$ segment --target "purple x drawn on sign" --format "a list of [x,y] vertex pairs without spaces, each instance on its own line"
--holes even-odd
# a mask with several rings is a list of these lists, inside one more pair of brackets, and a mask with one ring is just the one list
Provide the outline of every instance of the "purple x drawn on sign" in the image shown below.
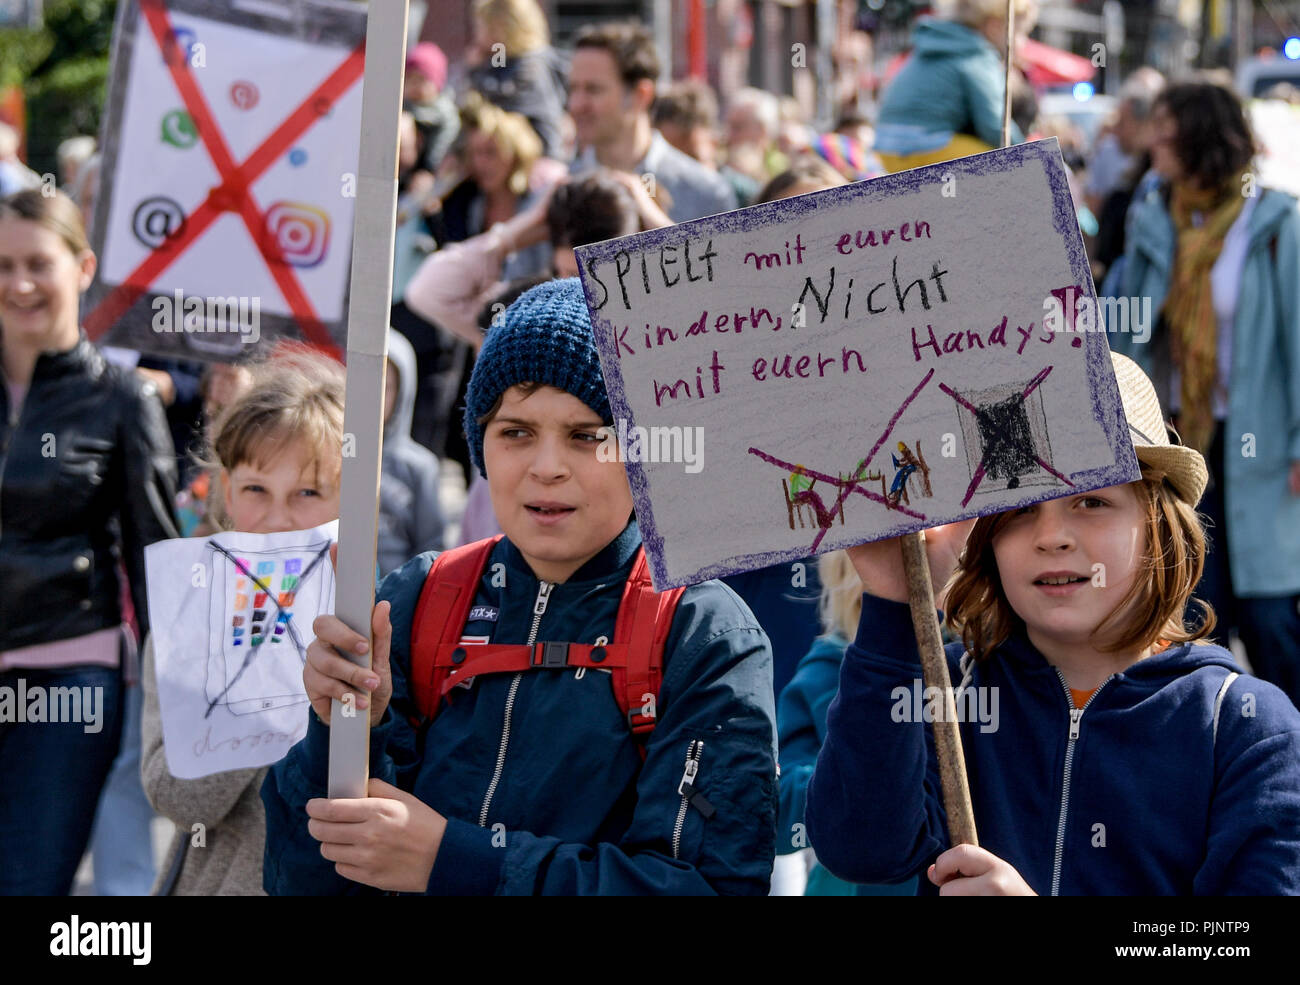
[[[827,482],[839,488],[838,496],[829,509],[824,508],[816,494],[809,491],[804,494],[816,498],[815,508],[819,517],[830,516],[838,509],[851,492],[858,492],[869,499],[923,521],[927,519],[924,515],[891,503],[885,497],[861,487],[858,483],[866,473],[874,456],[888,439],[891,432],[907,409],[928,383],[935,373],[932,367],[889,420],[885,429],[867,455],[848,479],[842,480],[804,467],[802,472],[814,478]],[[752,446],[748,451],[762,460],[788,472],[794,470],[797,466],[779,459]],[[820,528],[808,551],[809,555],[814,554],[830,526]]]
[[[989,471],[990,462],[1006,453],[1023,456],[1034,461],[1042,468],[1069,486],[1074,485],[1047,462],[1032,448],[1013,447],[1014,441],[1012,436],[998,431],[995,426],[981,429],[988,435],[981,457],[961,504],[962,508],[966,506]],[[944,383],[938,383],[939,388],[976,417],[977,421],[987,422],[991,416],[991,411],[998,408],[977,407]],[[1021,393],[1007,402],[1015,405],[1016,410],[1022,408],[1026,399],[1046,378],[1052,372],[1053,366],[1047,366],[1032,379]]]

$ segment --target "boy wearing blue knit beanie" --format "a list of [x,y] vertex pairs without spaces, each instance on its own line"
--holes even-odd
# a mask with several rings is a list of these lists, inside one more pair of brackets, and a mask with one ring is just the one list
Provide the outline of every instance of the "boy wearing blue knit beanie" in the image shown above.
[[[467,390],[465,428],[474,463],[485,476],[504,538],[413,559],[382,581],[373,619],[374,651],[369,672],[333,653],[331,646],[364,654],[366,641],[331,617],[318,618],[304,678],[314,708],[305,737],[269,774],[262,793],[267,810],[266,889],[272,894],[398,892],[445,894],[765,894],[775,851],[776,771],[770,646],[753,615],[730,589],[715,581],[658,594],[650,587],[625,470],[595,454],[612,418],[581,287],[572,279],[543,284],[521,296],[487,336]],[[347,694],[371,716],[369,798],[326,801],[330,700]]]

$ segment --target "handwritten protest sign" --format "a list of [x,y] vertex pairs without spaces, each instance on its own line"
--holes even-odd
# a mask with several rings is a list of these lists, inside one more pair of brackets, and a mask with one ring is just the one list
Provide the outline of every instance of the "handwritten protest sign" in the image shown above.
[[254,5],[232,5],[226,0],[124,0],[116,24],[112,79],[104,127],[104,159],[92,230],[100,270],[86,300],[86,329],[91,338],[122,347],[185,358],[235,360],[282,336],[297,337],[341,356],[355,199],[366,8],[311,0],[270,0]]
[[335,579],[327,550],[337,537],[337,521],[308,531],[269,534],[223,533],[210,537],[161,541],[146,548],[147,585],[157,685],[168,768],[175,777],[190,779],[228,770],[266,766],[278,760],[306,732],[307,700],[302,678],[306,650],[315,636],[310,627],[317,614],[334,611]]
[[625,461],[656,587],[678,586],[1058,496],[1135,480],[1139,474],[1127,431],[1058,146],[1054,138],[579,248],[579,266],[617,425],[598,453]]

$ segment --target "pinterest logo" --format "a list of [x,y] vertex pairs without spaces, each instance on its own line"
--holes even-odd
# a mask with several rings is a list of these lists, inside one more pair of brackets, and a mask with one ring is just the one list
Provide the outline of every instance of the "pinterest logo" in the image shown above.
[[273,257],[276,251],[284,263],[299,267],[313,267],[322,262],[327,253],[330,234],[330,219],[325,211],[302,203],[279,201],[267,208],[264,231],[265,239],[264,252]]
[[253,83],[246,80],[238,80],[231,85],[230,92],[230,97],[233,104],[240,109],[245,111],[253,109],[258,103],[260,98],[259,90]]

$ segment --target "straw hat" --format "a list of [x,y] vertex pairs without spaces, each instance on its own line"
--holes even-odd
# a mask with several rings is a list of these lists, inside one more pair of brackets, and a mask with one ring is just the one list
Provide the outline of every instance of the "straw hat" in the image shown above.
[[1153,384],[1134,361],[1113,351],[1111,357],[1131,438],[1139,461],[1166,477],[1180,497],[1194,507],[1199,502],[1208,482],[1208,471],[1203,455],[1191,448],[1170,443],[1165,422]]

